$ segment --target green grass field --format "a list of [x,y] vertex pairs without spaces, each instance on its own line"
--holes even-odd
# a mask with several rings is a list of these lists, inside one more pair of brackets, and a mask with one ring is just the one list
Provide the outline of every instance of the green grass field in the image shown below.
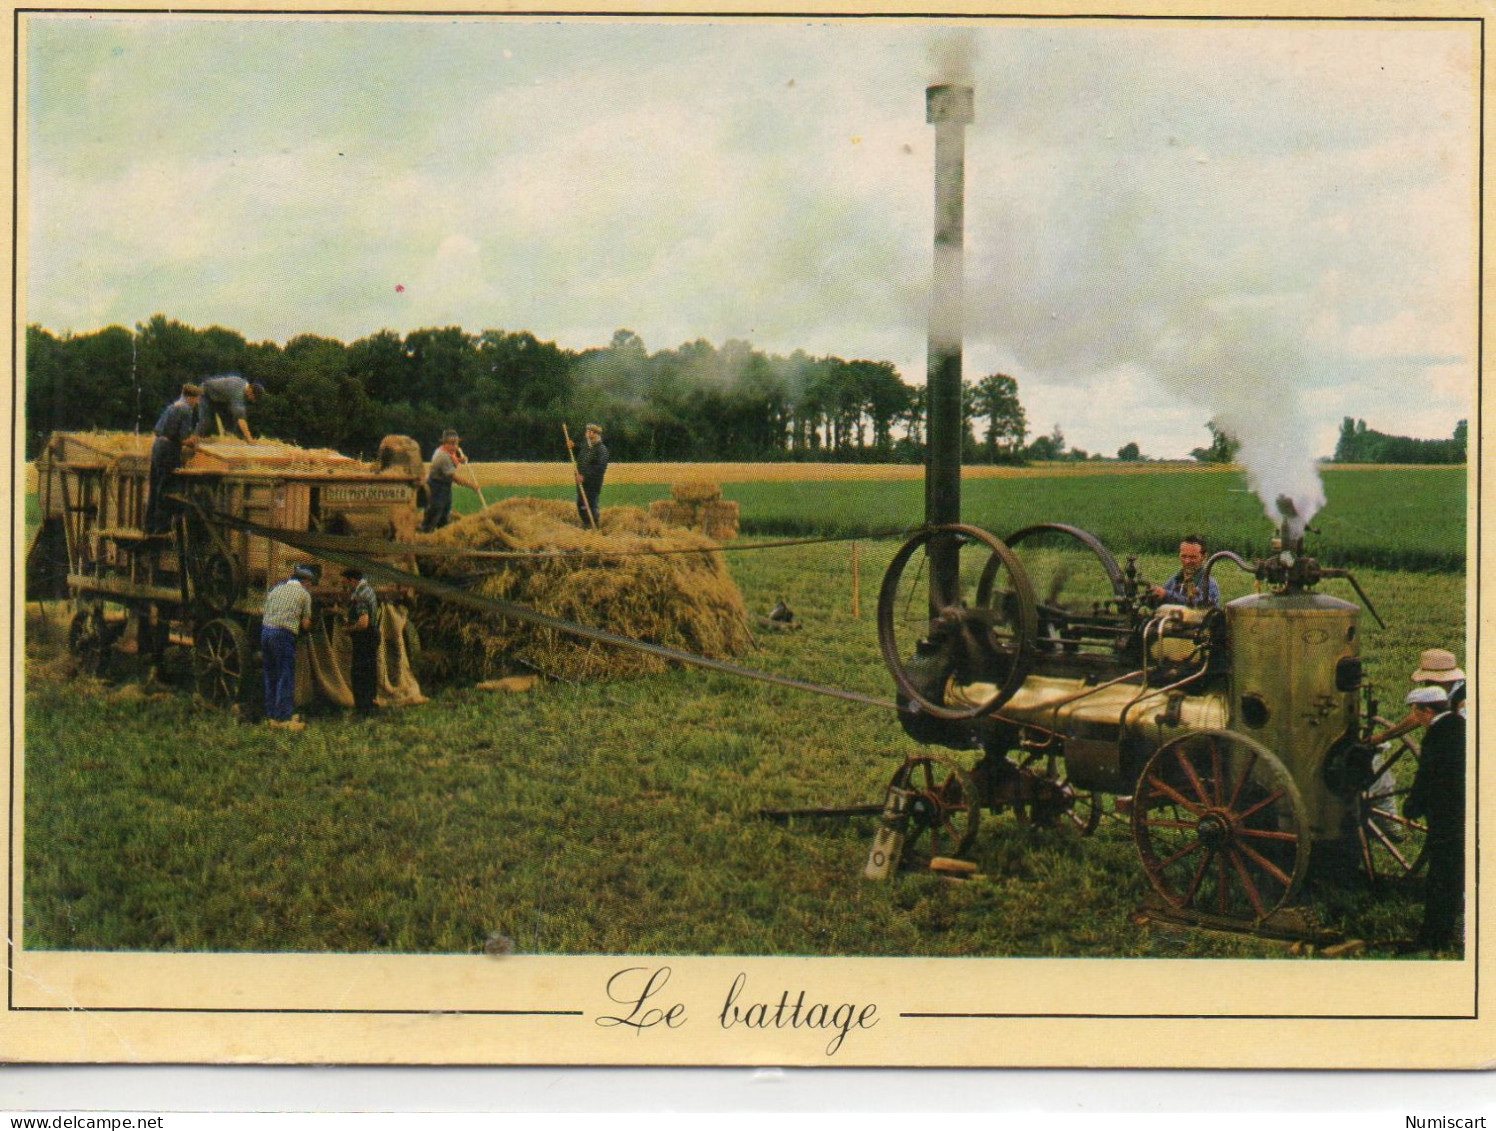
[[[914,873],[882,885],[860,879],[875,823],[870,819],[767,821],[759,809],[876,803],[903,758],[921,751],[888,711],[689,669],[609,685],[548,682],[521,696],[447,686],[424,705],[357,722],[322,713],[299,736],[278,733],[203,705],[184,692],[144,696],[121,657],[115,683],[72,678],[57,650],[66,625],[57,607],[46,621],[32,605],[27,624],[24,935],[27,948],[476,953],[497,933],[526,953],[1186,956],[1281,956],[1283,948],[1260,940],[1138,926],[1130,917],[1148,887],[1124,824],[1108,818],[1094,837],[1019,824],[1009,813],[987,819],[973,853],[984,879],[962,884]],[[860,541],[860,616],[852,616],[851,551],[846,543],[730,553],[731,570],[754,613],[786,599],[805,627],[795,633],[758,632],[758,649],[739,660],[754,668],[891,698],[892,684],[878,657],[873,612],[877,584],[895,541]],[[1183,524],[1248,555],[1265,550],[1266,519],[1238,542],[1206,521],[1207,498],[1224,499],[1243,530],[1256,500],[1226,493],[1229,475],[1129,476],[1143,503],[1107,479],[1025,481],[1020,502],[1006,480],[969,488],[966,515],[1001,531],[1043,517],[1120,530],[1113,551],[1141,550],[1144,574],[1160,581],[1173,567],[1167,544]],[[1357,565],[1357,576],[1390,627],[1363,620],[1366,669],[1394,715],[1420,648],[1445,643],[1464,653],[1464,569],[1431,570],[1432,557],[1416,572]],[[780,484],[731,488],[751,532],[789,532],[795,513],[812,514],[801,529],[875,530],[919,515],[919,499],[895,494],[904,484]],[[1375,898],[1357,887],[1312,886],[1306,894],[1323,924],[1367,940],[1411,936],[1422,909],[1416,883]],[[1328,516],[1342,507],[1372,552],[1417,550],[1390,492],[1369,479],[1332,477],[1324,542],[1340,548]],[[1420,512],[1431,493],[1463,515],[1463,477],[1449,474],[1421,486]],[[608,506],[663,496],[663,488],[610,489]],[[1219,575],[1226,599],[1251,591],[1252,580],[1233,570]],[[1201,511],[1164,506],[1200,492]],[[1137,508],[1132,519],[1109,513],[1126,498]],[[1348,586],[1327,581],[1325,591],[1353,599]]]
[[[1094,532],[1120,558],[1127,552],[1172,554],[1180,533],[1197,531],[1215,547],[1262,553],[1273,528],[1241,472],[1231,469],[1198,468],[1142,474],[1057,475],[1040,479],[968,478],[963,485],[962,519],[1001,536],[1037,522],[1062,521]],[[1463,571],[1466,552],[1466,470],[1462,467],[1324,469],[1327,505],[1311,523],[1323,536],[1310,535],[1310,547],[1321,546],[1326,564],[1413,570]],[[917,525],[923,513],[923,482],[909,479],[828,482],[727,483],[722,494],[740,505],[745,534],[771,536],[800,535],[863,536]],[[641,504],[667,496],[667,485],[627,484],[607,488],[604,505]],[[488,487],[484,491],[490,502],[509,495],[570,496],[567,489]],[[459,507],[477,507],[476,495],[462,490]]]

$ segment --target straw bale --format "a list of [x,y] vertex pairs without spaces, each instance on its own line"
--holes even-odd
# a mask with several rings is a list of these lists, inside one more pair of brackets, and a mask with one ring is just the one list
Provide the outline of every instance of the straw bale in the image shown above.
[[736,501],[720,500],[703,504],[701,520],[703,533],[709,538],[718,542],[731,540],[738,537],[739,529],[739,507]]
[[411,437],[393,434],[384,437],[380,443],[375,463],[374,470],[381,472],[395,472],[420,476],[424,474],[424,464],[419,443]]
[[704,503],[720,499],[722,493],[719,485],[708,480],[697,478],[691,478],[678,481],[672,484],[670,489],[672,497],[679,503]]
[[[510,498],[417,539],[478,549],[552,552],[529,559],[438,559],[426,566],[435,576],[460,579],[476,594],[517,603],[546,615],[717,659],[735,655],[749,645],[750,637],[743,600],[715,544],[699,534],[665,530],[655,519],[636,506],[605,509],[600,531],[584,530],[571,503]],[[666,669],[665,660],[629,649],[617,648],[496,615],[488,616],[428,598],[416,610],[421,635],[449,658],[455,674],[483,681],[533,669],[572,680],[613,679]],[[701,553],[650,554],[636,551],[693,549]],[[612,557],[595,551],[625,552]]]

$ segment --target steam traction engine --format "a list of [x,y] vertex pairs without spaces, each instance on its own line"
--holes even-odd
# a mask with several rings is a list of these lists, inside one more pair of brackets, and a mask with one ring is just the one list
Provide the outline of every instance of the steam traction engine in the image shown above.
[[1304,524],[1288,497],[1276,501],[1282,523],[1269,556],[1254,562],[1220,551],[1204,563],[1204,579],[1222,561],[1253,573],[1260,590],[1218,609],[1155,603],[1132,558],[1125,568],[1088,532],[1054,522],[1030,526],[1001,539],[960,521],[963,127],[972,120],[972,91],[939,85],[927,91],[928,120],[936,126],[934,280],[928,369],[930,428],[926,474],[926,526],[896,552],[881,586],[877,619],[881,652],[898,688],[905,731],[924,744],[983,752],[969,771],[950,756],[918,755],[896,772],[867,870],[876,875],[904,860],[959,855],[973,843],[983,809],[1011,811],[1040,825],[1070,820],[1084,833],[1096,829],[1107,793],[1123,798],[1143,868],[1155,892],[1172,910],[1201,919],[1260,923],[1291,902],[1308,872],[1312,856],[1357,862],[1370,874],[1415,870],[1423,831],[1396,811],[1396,796],[1411,778],[1412,743],[1373,747],[1376,704],[1362,678],[1358,605],[1314,591],[1325,578],[1355,579],[1303,555]]
[[[1358,862],[1371,873],[1412,871],[1423,830],[1396,812],[1397,762],[1415,751],[1409,743],[1378,751],[1363,740],[1376,712],[1359,662],[1359,605],[1313,591],[1318,581],[1348,575],[1305,558],[1287,523],[1271,556],[1253,563],[1224,551],[1209,558],[1205,572],[1224,560],[1252,572],[1264,590],[1216,609],[1154,604],[1132,561],[1124,571],[1095,537],[1063,524],[1033,525],[1002,540],[963,524],[928,527],[900,548],[884,578],[878,608],[880,646],[905,706],[904,729],[923,743],[984,752],[969,772],[948,757],[918,755],[900,767],[890,792],[914,856],[956,855],[972,845],[983,809],[1011,811],[1039,825],[1069,820],[1084,833],[1096,829],[1104,795],[1130,796],[1130,827],[1145,871],[1156,893],[1174,909],[1233,921],[1265,919],[1295,896],[1314,854]],[[928,568],[931,600],[921,582]]]

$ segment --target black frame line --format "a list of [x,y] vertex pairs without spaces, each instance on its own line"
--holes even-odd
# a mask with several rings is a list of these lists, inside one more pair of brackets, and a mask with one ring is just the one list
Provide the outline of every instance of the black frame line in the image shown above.
[[[12,9],[12,172],[10,270],[11,292],[11,437],[19,427],[23,382],[19,369],[19,246],[20,56],[22,16],[102,14],[129,17],[159,15],[191,18],[196,16],[399,17],[511,20],[529,18],[604,17],[617,20],[648,18],[664,24],[706,19],[727,22],[808,19],[829,23],[864,20],[957,21],[974,25],[1017,20],[1053,22],[1298,23],[1341,23],[1478,24],[1477,191],[1475,462],[1467,461],[1467,475],[1474,476],[1474,636],[1466,651],[1472,675],[1478,676],[1481,632],[1481,496],[1485,246],[1486,15],[1419,16],[1229,15],[1010,12],[998,13],[940,12],[712,11],[665,12],[648,10],[585,12],[564,8],[535,8],[499,12],[481,9],[268,9],[225,7],[183,10],[166,7],[27,7]],[[475,1010],[283,1009],[56,1006],[22,1006],[15,1003],[16,932],[20,913],[15,899],[16,834],[25,800],[17,794],[17,696],[12,692],[9,707],[8,799],[12,824],[6,847],[6,1012],[90,1012],[111,1013],[498,1016],[586,1016],[582,1010]],[[1473,968],[1473,1006],[1470,1015],[1212,1014],[987,1013],[900,1012],[897,1017],[913,1020],[1193,1020],[1460,1021],[1480,1019],[1480,735],[1478,711],[1474,733],[1474,914],[1467,910],[1466,921],[1472,944],[1465,959]],[[10,529],[10,607],[14,611],[18,575],[22,571],[13,514]],[[16,633],[24,633],[24,617],[14,627],[8,642],[10,670],[16,671]],[[12,506],[19,495],[15,459],[9,469]],[[143,952],[168,958],[174,952]]]

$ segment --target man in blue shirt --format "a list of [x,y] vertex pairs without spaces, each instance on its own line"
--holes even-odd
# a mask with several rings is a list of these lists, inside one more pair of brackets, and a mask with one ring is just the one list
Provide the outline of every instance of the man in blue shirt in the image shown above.
[[196,415],[201,388],[191,383],[182,386],[180,397],[166,407],[156,423],[150,457],[148,501],[143,526],[147,534],[162,534],[169,530],[172,507],[163,497],[171,477],[183,463],[183,448],[193,437],[196,424]]
[[202,383],[203,400],[200,406],[197,434],[201,436],[212,436],[217,430],[230,435],[235,429],[246,443],[253,443],[247,422],[247,403],[253,403],[265,390],[260,381],[249,381],[235,373],[210,378]]
[[1178,604],[1190,608],[1220,608],[1219,589],[1214,579],[1208,579],[1208,587],[1202,588],[1200,583],[1205,556],[1204,542],[1198,535],[1188,534],[1182,540],[1179,547],[1180,570],[1161,587],[1152,587],[1152,596],[1163,603]]

